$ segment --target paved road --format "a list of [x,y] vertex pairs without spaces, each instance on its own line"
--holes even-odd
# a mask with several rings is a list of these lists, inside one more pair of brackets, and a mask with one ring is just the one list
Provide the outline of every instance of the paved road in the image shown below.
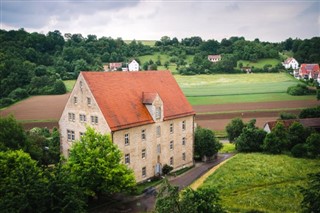
[[[131,213],[145,212],[154,210],[155,199],[155,195],[143,195],[136,198],[129,202],[123,204],[123,205],[115,207],[105,206],[100,207],[102,208],[95,209],[89,212],[100,213],[112,213],[116,212]],[[219,154],[218,158],[215,161],[207,163],[198,163],[194,168],[183,174],[174,178],[170,179],[169,182],[173,185],[177,185],[181,189],[182,189],[189,185],[204,174],[213,167],[219,164],[234,155],[232,154]]]

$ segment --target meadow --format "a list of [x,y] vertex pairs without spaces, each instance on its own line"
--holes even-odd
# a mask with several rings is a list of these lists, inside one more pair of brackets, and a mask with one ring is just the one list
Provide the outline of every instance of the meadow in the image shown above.
[[303,198],[299,188],[306,185],[307,178],[307,174],[312,173],[320,172],[320,160],[315,160],[294,158],[286,155],[269,155],[257,153],[252,154],[238,154],[231,159],[218,169],[210,176],[207,179],[201,187],[210,187],[217,188],[220,192],[222,204],[228,212],[280,212],[301,212],[300,202]]
[[260,59],[255,62],[253,62],[246,60],[240,60],[237,62],[238,66],[239,69],[239,64],[242,63],[244,67],[251,67],[260,68],[260,69],[264,67],[264,65],[269,64],[270,66],[271,64],[273,68],[274,67],[278,64],[282,62],[278,59],[270,58],[266,58],[264,59]]
[[281,101],[294,100],[309,100],[314,99],[314,96],[291,96],[286,93],[288,87],[299,83],[300,82],[290,75],[285,73],[256,73],[252,74],[227,74],[205,75],[184,76],[178,75],[174,75],[179,85],[191,104],[196,105],[222,104],[229,103],[256,102]]

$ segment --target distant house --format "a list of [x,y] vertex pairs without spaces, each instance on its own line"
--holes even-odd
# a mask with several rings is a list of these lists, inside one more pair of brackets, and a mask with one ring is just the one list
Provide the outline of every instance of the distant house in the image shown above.
[[109,63],[109,71],[116,71],[120,68],[122,67],[122,63],[120,62],[112,62],[114,63]]
[[309,79],[314,79],[316,80],[320,74],[319,64],[301,64],[299,71],[299,76],[300,78]]
[[248,74],[252,73],[252,68],[250,67],[243,67],[240,69]]
[[217,61],[221,61],[221,55],[208,55],[208,60],[214,63],[219,62]]
[[268,133],[270,133],[275,126],[276,126],[277,122],[282,122],[285,128],[287,129],[295,122],[297,122],[301,123],[304,127],[309,127],[314,129],[319,132],[320,130],[320,118],[306,118],[304,119],[296,119],[284,120],[270,121],[265,124],[263,129]]
[[281,64],[287,69],[298,69],[299,65],[299,64],[296,59],[295,59],[291,57],[287,59]]
[[139,64],[136,60],[132,60],[128,65],[128,67],[129,71],[139,71]]

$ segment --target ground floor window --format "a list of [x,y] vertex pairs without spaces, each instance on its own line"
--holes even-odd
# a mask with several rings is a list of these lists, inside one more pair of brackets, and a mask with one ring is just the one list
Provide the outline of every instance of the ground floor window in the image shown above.
[[142,170],[142,177],[146,177],[146,167],[143,167]]
[[72,130],[67,130],[67,135],[68,141],[74,141],[75,139],[75,132]]
[[125,164],[130,164],[130,154],[125,154]]

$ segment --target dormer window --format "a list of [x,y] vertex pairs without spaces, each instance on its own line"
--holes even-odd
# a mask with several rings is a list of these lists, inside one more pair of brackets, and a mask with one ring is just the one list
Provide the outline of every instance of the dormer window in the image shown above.
[[156,116],[155,116],[157,120],[161,119],[161,107],[156,107]]

